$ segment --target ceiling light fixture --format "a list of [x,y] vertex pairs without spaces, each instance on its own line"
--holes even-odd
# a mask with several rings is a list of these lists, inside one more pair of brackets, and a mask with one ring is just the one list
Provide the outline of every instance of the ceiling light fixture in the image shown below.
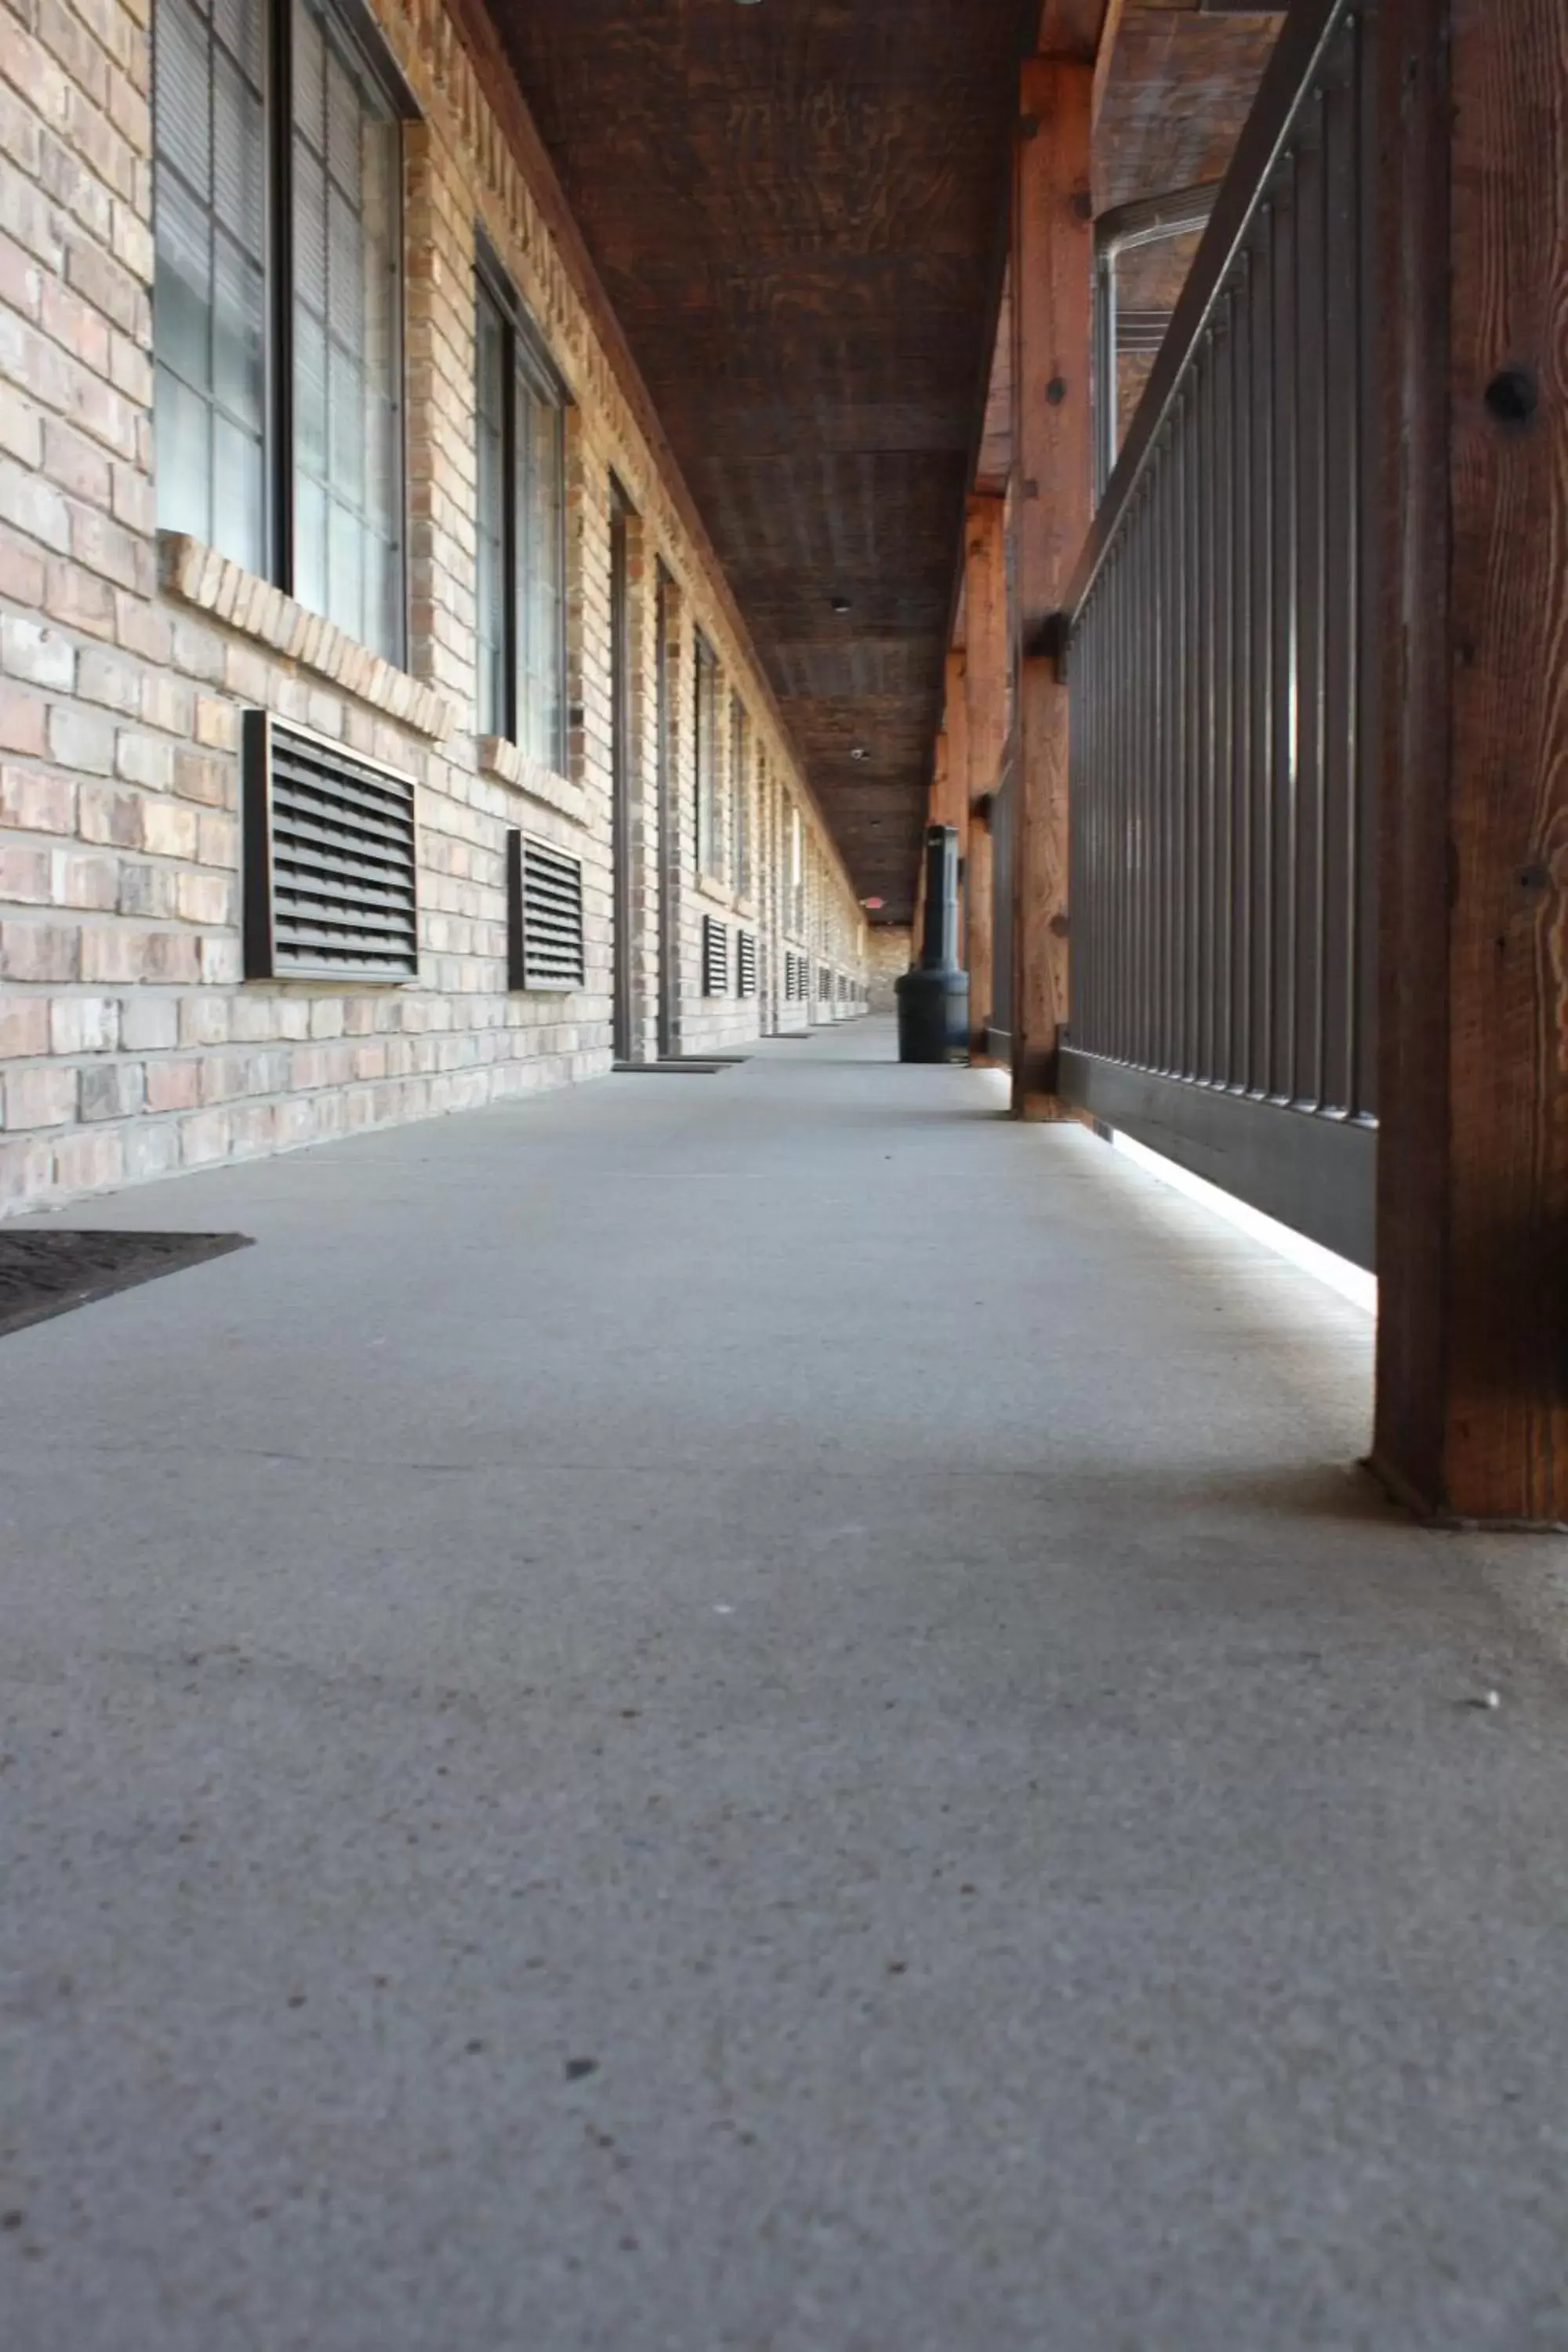
[[847,615],[851,609],[850,601],[847,596],[836,595],[830,599],[830,608],[836,615]]
[[867,747],[858,744],[851,747],[850,755],[851,759],[858,761],[863,761],[869,756]]

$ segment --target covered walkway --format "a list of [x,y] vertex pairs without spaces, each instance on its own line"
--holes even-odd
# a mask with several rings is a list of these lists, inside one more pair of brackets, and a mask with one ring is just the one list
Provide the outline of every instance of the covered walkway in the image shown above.
[[633,1076],[116,1196],[93,1223],[248,1233],[256,1246],[14,1335],[0,1356],[4,1667],[5,2340],[30,2352],[1278,2352],[1302,2346],[1460,2352],[1564,2343],[1568,1721],[1551,1548],[1426,1532],[1384,1507],[1353,1465],[1368,1423],[1368,1318],[1072,1128],[1006,1123],[994,1073],[898,1067],[877,1024],[761,1047],[718,1076]]

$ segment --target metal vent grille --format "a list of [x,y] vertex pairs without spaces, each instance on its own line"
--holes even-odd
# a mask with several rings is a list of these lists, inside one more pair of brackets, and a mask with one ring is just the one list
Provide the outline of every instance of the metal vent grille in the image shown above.
[[513,828],[507,835],[508,985],[513,991],[569,992],[582,987],[585,977],[581,861],[526,837]]
[[729,946],[727,927],[710,916],[704,916],[702,941],[702,980],[704,995],[711,997],[728,993]]
[[417,976],[417,856],[413,780],[383,764],[346,751],[336,742],[283,723],[264,710],[244,713],[245,969],[249,979],[294,973],[401,981]]
[[755,934],[742,929],[737,935],[737,993],[742,998],[753,996],[757,992],[757,942]]
[[818,967],[817,984],[817,995],[820,1002],[828,1002],[831,996],[832,975],[826,966]]

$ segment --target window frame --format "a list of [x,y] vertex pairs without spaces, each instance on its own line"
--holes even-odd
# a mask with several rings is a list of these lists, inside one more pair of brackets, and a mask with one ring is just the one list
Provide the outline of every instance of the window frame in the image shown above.
[[[394,341],[386,374],[396,406],[391,510],[395,522],[397,578],[393,643],[374,649],[397,667],[407,661],[409,577],[406,205],[407,157],[406,125],[420,119],[420,109],[363,0],[257,0],[265,16],[261,30],[263,280],[258,323],[262,343],[261,466],[262,544],[258,573],[289,596],[298,597],[295,467],[296,429],[294,61],[296,7],[313,4],[363,78],[379,94],[396,130],[396,159],[386,240],[396,278],[389,306]],[[154,80],[152,131],[153,269],[153,317],[151,355],[156,370],[159,357],[157,329],[159,133]],[[153,0],[152,25],[154,46],[161,0]],[[242,560],[215,542],[216,552],[231,561]]]
[[[501,470],[504,488],[502,499],[500,628],[502,684],[500,725],[480,729],[523,750],[519,730],[522,714],[521,618],[518,575],[520,529],[517,495],[518,381],[524,378],[533,395],[554,411],[557,455],[555,715],[549,768],[563,775],[567,754],[569,694],[566,459],[567,416],[573,401],[542,335],[490,241],[476,225],[474,272],[475,320],[476,484],[478,480],[478,320],[481,304],[488,302],[499,320],[502,333]],[[475,644],[479,647],[479,573],[475,566]]]
[[[720,741],[723,716],[722,682],[717,653],[700,629],[694,633],[693,679],[693,752],[695,862],[697,875],[722,887],[719,796],[721,784]],[[710,697],[709,724],[704,727],[704,691]]]
[[731,789],[730,793],[731,833],[730,882],[738,898],[751,898],[753,860],[750,797],[752,747],[751,717],[739,692],[732,692],[731,699]]

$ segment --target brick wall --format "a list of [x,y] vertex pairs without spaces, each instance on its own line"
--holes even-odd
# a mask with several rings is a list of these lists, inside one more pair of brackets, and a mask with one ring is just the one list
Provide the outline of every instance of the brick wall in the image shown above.
[[[680,965],[673,1011],[677,1051],[731,1046],[807,1012],[783,1003],[782,794],[789,789],[811,827],[814,917],[850,957],[858,922],[848,885],[775,721],[753,658],[647,439],[455,28],[433,2],[375,12],[421,111],[405,133],[405,313],[409,668],[398,671],[239,566],[155,530],[151,404],[152,186],[148,0],[9,0],[0,21],[0,1208],[41,1204],[158,1174],[468,1107],[603,1072],[609,1066],[613,936],[609,562],[611,474],[630,499],[631,698],[630,887],[635,1054],[657,1050],[661,933],[672,932]],[[419,976],[407,987],[242,980],[238,716],[258,706],[397,767],[416,781],[421,884]],[[572,395],[568,439],[569,753],[559,775],[476,733],[473,257],[480,223],[531,310]],[[755,816],[752,895],[702,886],[693,872],[692,642],[700,625],[748,710]],[[507,992],[503,843],[511,825],[566,849],[584,864],[587,956],[585,986],[568,997]],[[662,832],[656,728],[658,572],[669,582],[668,824]],[[730,925],[731,995],[702,996],[700,919],[706,909]],[[758,995],[734,994],[735,931],[759,935]]]
[[868,1012],[881,1015],[893,1014],[897,1009],[893,983],[911,965],[912,936],[909,927],[880,925],[872,927],[868,935],[867,957]]

